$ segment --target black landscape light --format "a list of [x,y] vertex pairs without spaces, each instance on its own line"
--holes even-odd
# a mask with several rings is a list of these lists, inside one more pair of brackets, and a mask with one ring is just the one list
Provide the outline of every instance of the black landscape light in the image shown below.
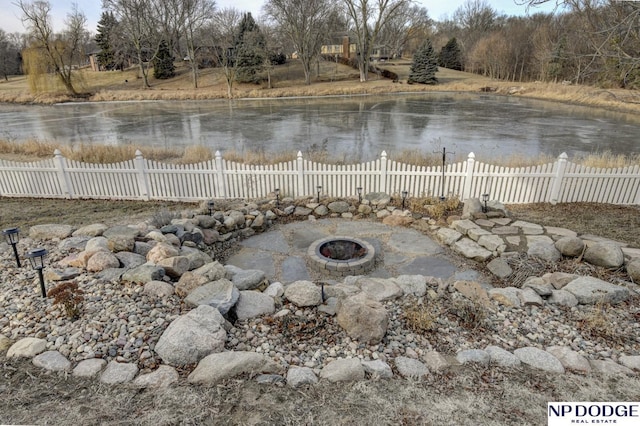
[[15,260],[19,269],[21,266],[18,253],[16,246],[19,240],[19,228],[15,227],[13,228],[9,228],[2,231],[2,233],[6,238],[8,243],[12,246],[14,254]]
[[38,271],[40,285],[43,298],[46,298],[46,292],[43,274],[44,264],[44,258],[48,253],[46,249],[42,248],[38,248],[29,251],[26,256],[29,260],[33,269]]
[[209,200],[207,203],[207,207],[209,211],[209,215],[211,216],[213,215],[213,211],[215,206],[215,202],[213,200]]
[[489,194],[487,193],[483,193],[482,196],[483,203],[482,210],[483,213],[487,213],[488,209],[487,207],[487,203],[489,199]]
[[408,191],[404,190],[406,191],[402,191],[402,210],[406,209],[405,208],[406,199],[408,195]]
[[321,184],[320,186],[319,184],[317,187],[317,203],[320,203],[320,195],[322,188]]
[[357,187],[356,190],[357,190],[358,198],[358,202],[361,203],[362,201],[362,192],[363,188],[361,187]]
[[276,207],[279,207],[279,199],[280,189],[278,188],[277,187],[274,191],[276,198]]

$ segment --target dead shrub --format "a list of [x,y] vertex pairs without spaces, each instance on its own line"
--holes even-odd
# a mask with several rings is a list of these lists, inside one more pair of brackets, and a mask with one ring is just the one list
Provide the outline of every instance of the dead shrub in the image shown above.
[[451,306],[448,310],[448,313],[456,317],[460,325],[461,326],[469,330],[474,330],[482,326],[487,316],[487,311],[485,307],[478,302],[465,298],[459,297],[461,298],[453,298]]
[[84,301],[83,292],[78,286],[77,282],[73,281],[63,283],[59,284],[48,292],[48,296],[54,298],[53,305],[62,305],[62,306],[68,318],[72,320],[76,320],[80,317],[82,308],[82,302]]

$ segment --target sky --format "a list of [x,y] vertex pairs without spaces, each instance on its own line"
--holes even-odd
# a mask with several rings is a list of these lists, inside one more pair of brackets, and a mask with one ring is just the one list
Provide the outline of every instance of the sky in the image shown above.
[[[102,11],[102,0],[49,0],[52,12],[54,31],[62,30],[66,16],[72,9],[72,4],[77,3],[80,11],[84,13],[87,18],[87,29],[94,34]],[[19,8],[14,4],[16,0],[0,0],[0,28],[9,33],[26,31],[21,21],[21,13]],[[456,9],[464,4],[466,0],[417,0],[417,4],[427,8],[430,18],[437,20],[441,20],[446,17],[451,17]],[[260,15],[264,0],[216,0],[217,8],[234,7],[242,11],[249,11],[256,17]],[[498,12],[511,16],[517,15],[522,16],[527,14],[526,6],[516,4],[514,0],[486,0]],[[529,14],[552,11],[555,4],[555,0],[551,0],[541,7],[530,8]]]

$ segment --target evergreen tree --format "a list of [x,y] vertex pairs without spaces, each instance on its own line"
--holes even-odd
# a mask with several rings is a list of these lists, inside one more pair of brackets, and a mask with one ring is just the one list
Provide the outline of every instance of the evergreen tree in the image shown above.
[[457,39],[454,37],[448,41],[446,45],[442,47],[438,60],[438,65],[442,67],[460,71],[462,70],[462,57],[461,50],[457,42]]
[[428,84],[437,84],[437,79],[435,76],[438,68],[437,61],[437,56],[429,39],[427,39],[418,49],[414,55],[408,80],[409,84],[415,83]]
[[102,69],[111,70],[116,68],[116,64],[114,46],[113,40],[118,22],[112,12],[103,12],[97,26],[97,34],[94,39],[101,50],[97,55],[98,63]]
[[264,36],[250,13],[245,13],[242,18],[238,26],[236,33],[234,45],[237,71],[236,80],[240,82],[257,82],[258,78],[257,73],[260,72],[265,61],[265,51],[266,41]]
[[162,40],[159,48],[158,53],[154,62],[154,77],[158,79],[167,79],[175,76],[175,68],[174,61],[175,59],[171,53],[168,45],[165,40]]

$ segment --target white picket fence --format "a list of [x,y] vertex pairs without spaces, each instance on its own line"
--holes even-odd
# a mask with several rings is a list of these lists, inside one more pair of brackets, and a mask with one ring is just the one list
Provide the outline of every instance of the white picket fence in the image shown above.
[[0,160],[0,196],[10,197],[84,198],[194,201],[213,198],[257,198],[272,197],[276,188],[280,190],[280,195],[294,197],[322,195],[336,197],[355,197],[359,186],[364,192],[384,192],[397,195],[406,190],[410,197],[425,196],[456,196],[463,200],[488,194],[490,198],[506,203],[563,202],[576,202],[580,201],[640,205],[640,166],[610,169],[591,168],[568,162],[566,153],[561,154],[555,162],[539,166],[508,168],[477,162],[472,152],[465,161],[447,165],[444,169],[444,178],[442,167],[421,167],[389,160],[385,151],[377,160],[358,164],[344,165],[323,164],[305,160],[299,151],[296,160],[270,165],[250,165],[224,160],[218,150],[215,159],[196,164],[184,165],[168,164],[145,159],[139,150],[133,160],[113,164],[92,164],[65,159],[57,149],[52,159],[29,163]]

